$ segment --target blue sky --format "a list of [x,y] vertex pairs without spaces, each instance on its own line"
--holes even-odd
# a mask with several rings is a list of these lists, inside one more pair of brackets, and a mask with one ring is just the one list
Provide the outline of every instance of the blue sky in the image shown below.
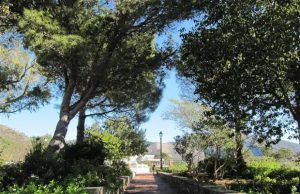
[[147,140],[157,142],[159,141],[159,132],[162,131],[163,133],[163,141],[165,142],[169,142],[174,141],[174,136],[182,134],[180,129],[177,127],[175,122],[170,120],[164,120],[163,117],[163,113],[167,110],[170,105],[170,100],[173,99],[179,99],[180,97],[180,93],[179,86],[176,80],[176,73],[173,69],[165,81],[166,85],[166,87],[163,92],[163,96],[161,101],[157,109],[156,110],[151,116],[148,122],[144,123],[141,127],[145,129],[147,129],[146,134],[146,136]]
[[[13,114],[8,117],[2,116],[0,118],[0,124],[8,126],[16,130],[24,133],[28,136],[40,136],[46,134],[53,134],[57,121],[58,121],[59,109],[58,110],[59,101],[52,100],[51,103],[41,108],[35,112],[23,111],[20,113]],[[147,140],[155,142],[159,141],[159,136],[158,134],[161,130],[163,133],[163,142],[168,142],[173,141],[174,137],[181,134],[181,132],[173,121],[163,119],[162,115],[166,110],[170,104],[170,99],[180,99],[180,94],[179,87],[176,80],[176,73],[173,69],[166,78],[165,81],[166,87],[163,92],[163,96],[161,101],[158,107],[155,112],[151,114],[150,118],[146,123],[142,124],[141,128],[146,129],[146,136]],[[70,124],[67,135],[66,139],[75,139],[76,133],[77,118],[74,118]],[[95,121],[90,119],[86,124],[90,125]]]

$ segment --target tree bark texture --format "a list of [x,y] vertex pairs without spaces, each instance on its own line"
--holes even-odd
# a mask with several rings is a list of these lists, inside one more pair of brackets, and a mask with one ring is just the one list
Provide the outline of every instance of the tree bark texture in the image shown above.
[[65,90],[63,100],[61,104],[60,113],[60,118],[58,122],[52,139],[48,147],[50,151],[54,153],[58,153],[64,148],[65,144],[65,139],[70,121],[75,117],[78,112],[86,106],[86,104],[93,96],[92,94],[95,88],[95,85],[93,85],[84,92],[81,99],[75,103],[71,104],[71,100],[75,90],[75,82],[74,80],[70,80]]
[[245,163],[242,152],[243,148],[243,143],[244,143],[242,139],[242,134],[240,128],[241,127],[236,126],[235,133],[236,150],[236,170],[238,175],[242,174],[245,169]]
[[79,113],[78,123],[77,128],[77,133],[76,144],[82,144],[84,140],[85,123],[86,117],[85,113],[85,109],[81,109]]
[[65,137],[67,133],[68,126],[70,122],[71,119],[70,119],[68,114],[66,112],[65,114],[61,114],[60,120],[58,122],[53,136],[48,147],[52,153],[53,152],[58,153],[64,148],[65,144]]

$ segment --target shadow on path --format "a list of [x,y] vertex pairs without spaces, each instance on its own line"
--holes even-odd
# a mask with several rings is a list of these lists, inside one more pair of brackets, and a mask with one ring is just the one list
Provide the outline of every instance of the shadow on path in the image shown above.
[[159,176],[151,174],[144,174],[142,175],[136,175],[136,176],[132,181],[129,187],[126,189],[125,194],[154,194],[152,193],[159,194],[178,194],[176,190],[172,189],[170,185],[160,178]]

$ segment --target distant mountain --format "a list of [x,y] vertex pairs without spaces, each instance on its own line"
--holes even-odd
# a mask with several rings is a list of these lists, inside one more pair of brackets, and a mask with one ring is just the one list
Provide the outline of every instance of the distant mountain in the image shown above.
[[[298,144],[284,140],[281,140],[278,144],[271,146],[274,148],[272,149],[278,150],[281,148],[286,148],[291,150],[294,154],[300,152],[300,148],[299,144]],[[180,161],[182,160],[180,155],[175,151],[174,146],[174,142],[171,142],[167,143],[163,143],[162,146],[162,152],[169,154],[175,161]],[[149,146],[148,147],[148,154],[154,155],[160,153],[160,143],[158,142],[148,142]],[[245,146],[246,148],[250,149],[255,156],[261,156],[262,154],[262,152],[260,148],[256,146],[246,143]]]
[[[272,145],[272,149],[273,147],[274,151],[276,151],[282,148],[285,148],[291,150],[293,154],[300,152],[300,148],[299,144],[291,142],[285,140],[281,140],[281,141],[274,145]],[[246,144],[245,142],[245,147],[251,150],[254,156],[260,156],[262,155],[262,151],[259,147],[248,142]]]
[[[174,147],[174,143],[172,142],[168,143],[162,143],[162,151],[163,153],[167,153],[170,157],[171,156],[174,161],[181,161],[181,156],[175,151]],[[152,155],[159,154],[160,152],[160,143],[158,142],[148,142],[149,146],[148,147],[148,154]]]
[[31,144],[30,138],[28,137],[24,134],[16,131],[6,126],[2,125],[0,125],[0,160],[9,161],[20,161],[24,159],[26,153],[29,151]]
[[284,140],[282,140],[277,144],[272,147],[277,150],[281,148],[285,148],[290,149],[293,153],[297,153],[300,152],[300,148],[299,144],[291,142]]

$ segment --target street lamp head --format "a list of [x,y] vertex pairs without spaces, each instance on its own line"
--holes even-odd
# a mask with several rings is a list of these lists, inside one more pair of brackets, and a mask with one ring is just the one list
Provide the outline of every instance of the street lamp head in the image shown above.
[[160,137],[164,136],[163,135],[162,131],[160,131],[159,134]]

